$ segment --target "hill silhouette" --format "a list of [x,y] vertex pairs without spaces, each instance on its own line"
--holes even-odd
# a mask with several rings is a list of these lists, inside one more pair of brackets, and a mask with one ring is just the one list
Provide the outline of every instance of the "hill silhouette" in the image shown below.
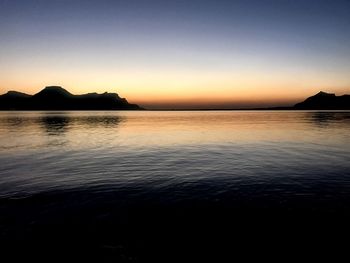
[[350,95],[346,95],[338,96],[332,93],[328,93],[321,91],[315,95],[308,98],[304,101],[296,104],[294,105],[293,109],[308,110],[349,110],[350,108]]
[[306,99],[302,102],[298,103],[293,106],[276,107],[260,108],[255,108],[252,110],[350,110],[350,95],[337,96],[334,94],[321,91],[320,92]]
[[124,98],[120,98],[117,93],[105,93],[101,94],[95,93],[90,93],[82,95],[74,95],[63,88],[59,86],[50,86],[46,87],[38,93],[32,96],[27,94],[14,91],[10,91],[5,94],[0,96],[0,110],[140,110],[142,108],[135,104],[131,104]]

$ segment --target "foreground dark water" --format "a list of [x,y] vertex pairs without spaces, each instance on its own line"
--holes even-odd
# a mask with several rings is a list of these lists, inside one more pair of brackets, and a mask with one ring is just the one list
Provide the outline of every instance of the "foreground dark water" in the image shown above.
[[320,254],[334,245],[340,250],[347,245],[341,240],[349,234],[350,204],[350,112],[291,112],[215,111],[209,112],[0,112],[0,234],[1,248],[9,262],[31,259],[47,262],[58,261],[131,262],[158,261],[162,262],[211,259],[215,261],[242,256],[274,256],[278,250],[289,256],[305,252]]

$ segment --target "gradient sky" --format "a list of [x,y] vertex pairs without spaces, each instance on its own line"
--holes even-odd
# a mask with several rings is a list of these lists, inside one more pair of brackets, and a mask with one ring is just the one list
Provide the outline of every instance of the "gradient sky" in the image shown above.
[[75,94],[91,92],[116,92],[130,101],[149,108],[194,108],[275,106],[292,104],[321,90],[339,94],[350,93],[350,0],[258,0],[232,1],[216,0],[180,1],[154,0],[96,1],[0,0],[0,94],[13,90],[34,94],[49,85],[60,85]]

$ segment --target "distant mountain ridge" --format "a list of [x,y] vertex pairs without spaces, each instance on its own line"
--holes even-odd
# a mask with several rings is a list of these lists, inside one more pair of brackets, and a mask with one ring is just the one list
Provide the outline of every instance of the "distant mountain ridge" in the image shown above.
[[39,92],[33,95],[29,95],[24,93],[14,91],[10,91],[3,95],[0,95],[0,110],[141,110],[142,108],[135,104],[131,104],[124,98],[120,98],[117,93],[108,93],[106,92],[102,94],[95,93],[91,93],[80,95],[73,95],[65,89],[59,86],[48,86]]

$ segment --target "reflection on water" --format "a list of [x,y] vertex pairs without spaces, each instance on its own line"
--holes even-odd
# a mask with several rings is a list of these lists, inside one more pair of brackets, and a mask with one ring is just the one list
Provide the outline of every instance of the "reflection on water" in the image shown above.
[[[38,121],[42,123],[42,126],[48,135],[62,135],[67,132],[69,128],[74,128],[78,127],[83,128],[83,127],[90,128],[100,127],[101,128],[112,128],[117,126],[121,120],[121,118],[117,116],[71,116],[65,113],[61,113],[57,114],[52,114],[44,116]],[[34,126],[37,123],[33,123]],[[35,118],[33,121],[35,122]]]
[[[281,222],[281,216],[288,219],[288,230],[298,219],[305,223],[305,218],[322,218],[329,214],[339,222],[350,218],[350,112],[232,111],[150,112],[146,111],[124,112],[0,112],[0,228],[5,230],[0,238],[12,248],[23,249],[30,244],[30,252],[43,247],[54,254],[63,255],[62,251],[75,251],[78,261],[96,254],[95,262],[101,262],[101,256],[108,258],[107,262],[141,262],[137,259],[154,259],[163,255],[176,255],[179,263],[186,248],[198,244],[199,251],[205,255],[214,248],[216,244],[224,245],[222,233],[230,233],[241,242],[247,235],[247,231],[256,238],[255,232],[260,238],[271,234],[270,230]],[[266,241],[257,239],[259,246]],[[307,228],[314,226],[314,220]]]
[[315,121],[315,123],[319,125],[337,123],[341,123],[341,125],[350,125],[350,114],[349,114],[342,112],[312,112],[314,113],[309,113],[311,114],[311,118]]
[[248,125],[255,125],[257,126],[273,124],[275,126],[282,125],[278,127],[280,128],[285,125],[302,124],[314,124],[316,125],[324,123],[335,124],[339,123],[344,126],[350,124],[350,116],[349,112],[248,112],[242,112],[237,112],[143,112],[144,117],[141,114],[130,112],[125,113],[121,112],[90,113],[78,112],[46,112],[18,113],[14,112],[6,113],[2,112],[0,119],[0,123],[3,129],[10,131],[14,131],[19,128],[29,130],[40,126],[50,134],[57,134],[66,132],[66,129],[72,126],[74,129],[89,128],[113,128],[123,121],[127,121],[129,125],[138,125],[132,128],[146,128],[155,130],[157,126],[160,130],[171,126],[175,129],[181,128],[180,125],[185,124],[183,128],[190,127],[210,128],[205,125],[215,125],[220,124],[216,128],[220,129],[233,127],[237,128],[244,127]]
[[42,124],[43,129],[45,130],[48,135],[60,135],[64,134],[69,126],[69,117],[63,115],[61,116],[45,116],[40,119],[40,121]]
[[76,121],[89,126],[91,127],[100,126],[104,128],[115,128],[122,120],[122,118],[118,116],[89,116],[85,118],[78,118]]

